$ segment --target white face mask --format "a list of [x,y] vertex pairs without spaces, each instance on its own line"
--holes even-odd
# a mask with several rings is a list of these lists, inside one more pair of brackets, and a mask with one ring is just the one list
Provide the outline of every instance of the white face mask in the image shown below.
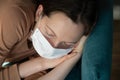
[[68,54],[68,53],[72,51],[72,48],[66,49],[57,49],[53,47],[52,46],[43,35],[37,27],[31,37],[33,45],[38,54],[42,57],[49,59],[59,58],[63,56]]

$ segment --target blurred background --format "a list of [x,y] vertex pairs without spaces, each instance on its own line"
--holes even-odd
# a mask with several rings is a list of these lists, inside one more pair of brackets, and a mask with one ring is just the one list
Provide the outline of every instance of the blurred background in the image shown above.
[[114,0],[113,11],[113,20],[114,18],[113,23],[114,27],[113,28],[113,48],[112,63],[112,67],[111,80],[120,80],[120,0]]

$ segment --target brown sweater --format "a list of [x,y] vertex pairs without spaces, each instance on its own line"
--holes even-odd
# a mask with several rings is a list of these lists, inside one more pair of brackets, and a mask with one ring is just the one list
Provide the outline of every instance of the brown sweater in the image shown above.
[[[27,39],[29,38],[31,33],[31,29],[33,28],[34,22],[35,5],[33,4],[31,0],[0,0],[0,69],[0,80],[20,80],[19,75],[17,70],[17,66],[15,65],[8,67],[10,68],[2,69],[1,67],[2,63],[6,61],[13,62],[18,62],[23,59],[32,55],[36,53],[33,47],[29,47],[28,44],[29,40]],[[9,79],[4,79],[8,77],[5,76],[9,76]]]

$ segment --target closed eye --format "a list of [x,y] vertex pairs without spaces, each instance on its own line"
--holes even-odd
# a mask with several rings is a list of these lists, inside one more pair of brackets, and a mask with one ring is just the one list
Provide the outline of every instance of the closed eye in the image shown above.
[[75,44],[65,42],[61,42],[59,46],[60,48],[64,48],[65,49],[74,47]]
[[54,38],[55,36],[55,35],[51,30],[46,27],[45,26],[45,31],[46,35],[50,38]]
[[70,49],[72,47],[76,44],[74,43],[64,42],[64,43],[67,47],[68,45]]

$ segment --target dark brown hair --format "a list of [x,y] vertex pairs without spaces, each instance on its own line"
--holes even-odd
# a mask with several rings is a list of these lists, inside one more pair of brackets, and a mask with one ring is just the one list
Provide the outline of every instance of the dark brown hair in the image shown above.
[[84,35],[88,35],[93,27],[94,27],[93,25],[95,24],[97,15],[97,0],[34,0],[34,1],[37,5],[42,4],[44,8],[43,14],[49,16],[50,16],[51,13],[56,11],[60,11],[64,13],[70,18],[72,19],[72,21],[76,23],[81,22],[85,27],[85,31]]

